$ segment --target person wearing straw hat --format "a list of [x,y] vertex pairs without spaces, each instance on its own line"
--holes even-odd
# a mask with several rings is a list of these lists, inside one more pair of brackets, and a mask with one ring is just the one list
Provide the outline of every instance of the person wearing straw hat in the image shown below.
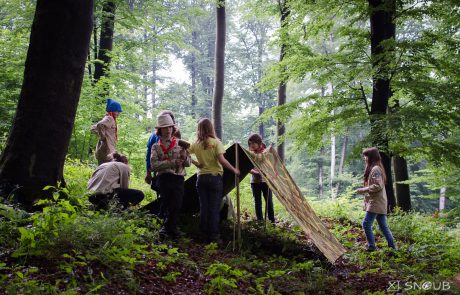
[[163,199],[162,210],[165,215],[164,225],[160,232],[163,235],[172,238],[183,236],[183,233],[177,228],[178,216],[182,203],[184,192],[184,178],[186,174],[185,167],[189,167],[191,163],[190,156],[179,143],[179,140],[173,135],[176,131],[176,126],[171,116],[167,114],[157,116],[156,134],[159,138],[157,143],[152,146],[151,153],[151,170],[158,174],[159,188],[160,197]]
[[116,144],[118,140],[118,132],[116,119],[122,111],[120,103],[110,98],[107,101],[106,110],[106,114],[102,120],[92,126],[91,131],[97,135],[99,139],[96,147],[95,156],[98,162],[98,165],[110,161],[108,155],[114,153],[116,150]]
[[[150,136],[147,143],[146,156],[146,171],[145,182],[148,184],[152,184],[153,176],[152,178],[151,161],[151,154],[152,146],[159,141],[159,137],[157,134],[157,130],[154,130]],[[171,118],[174,124],[176,123],[175,118],[173,112],[168,110],[164,110],[159,113],[159,115],[169,115]],[[152,187],[158,187],[158,185],[153,183]],[[179,132],[176,125],[176,133]]]

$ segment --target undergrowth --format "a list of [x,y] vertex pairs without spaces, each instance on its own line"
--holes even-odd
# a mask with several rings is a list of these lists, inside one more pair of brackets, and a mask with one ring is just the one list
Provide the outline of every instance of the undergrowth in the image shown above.
[[[275,225],[254,220],[252,194],[243,181],[241,193],[243,217],[240,242],[232,252],[233,224],[226,222],[222,227],[223,245],[212,244],[206,245],[197,242],[198,216],[188,216],[183,227],[188,237],[177,240],[162,240],[159,236],[161,221],[134,208],[122,212],[115,203],[106,211],[94,211],[87,200],[86,183],[92,171],[85,163],[67,162],[66,171],[67,188],[45,188],[55,190],[52,200],[41,201],[43,212],[27,213],[12,205],[2,204],[0,210],[0,292],[11,294],[111,294],[160,293],[167,289],[176,292],[219,294],[379,294],[392,291],[399,292],[424,293],[418,285],[427,282],[431,283],[429,291],[434,291],[438,283],[449,284],[446,293],[456,293],[460,267],[459,210],[431,216],[414,212],[407,213],[397,210],[389,216],[388,220],[399,249],[395,253],[389,249],[375,227],[378,251],[371,253],[364,252],[366,241],[360,225],[364,215],[359,198],[349,197],[309,202],[328,228],[345,247],[348,252],[332,266],[277,202],[275,208],[277,220]],[[133,178],[134,186],[147,192],[141,178]]]

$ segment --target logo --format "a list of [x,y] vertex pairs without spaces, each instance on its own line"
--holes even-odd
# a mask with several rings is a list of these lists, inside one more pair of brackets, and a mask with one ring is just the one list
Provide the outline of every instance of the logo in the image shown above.
[[418,282],[404,281],[394,280],[396,281],[389,281],[389,286],[387,289],[388,292],[394,292],[414,290],[431,291],[445,291],[450,290],[451,287],[450,282],[446,281],[439,282],[431,281],[422,281]]

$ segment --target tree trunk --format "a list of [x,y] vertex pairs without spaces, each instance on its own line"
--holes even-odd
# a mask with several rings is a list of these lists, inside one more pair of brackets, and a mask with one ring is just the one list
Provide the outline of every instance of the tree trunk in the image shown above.
[[58,182],[64,182],[63,175],[63,168],[66,154],[70,140],[79,99],[93,22],[93,1],[87,0],[68,0],[52,1],[38,0],[31,32],[30,43],[25,64],[24,79],[12,129],[7,141],[5,149],[0,159],[0,172],[1,194],[5,196],[14,185],[20,187],[14,193],[19,202],[25,205],[30,210],[34,200],[43,196],[43,187],[47,185],[56,186]]
[[[394,154],[393,159],[393,165],[395,177],[396,187],[396,197],[397,205],[404,211],[408,211],[411,209],[411,205],[410,186],[407,184],[397,184],[400,182],[409,180],[408,169],[406,160],[402,157]],[[394,118],[391,123],[392,123],[391,128],[399,129],[402,128],[402,123],[398,116],[393,115]],[[395,99],[393,107],[390,108],[390,112],[397,114],[400,108],[399,101]]]
[[152,62],[151,67],[152,73],[152,77],[151,81],[153,86],[151,94],[151,99],[150,104],[151,112],[153,112],[153,111],[158,104],[157,99],[157,95],[156,97],[157,92],[157,88],[158,74],[157,76],[158,69],[159,67],[158,62],[155,58]]
[[401,184],[396,182],[409,180],[407,164],[406,160],[402,157],[398,156],[393,156],[393,164],[395,177],[396,187],[396,196],[397,204],[403,211],[407,211],[411,210],[411,206],[410,189],[409,184]]
[[323,198],[324,193],[323,176],[323,160],[322,156],[324,152],[324,148],[321,148],[318,162],[318,179],[319,197],[322,198]]
[[[192,112],[191,113],[194,118],[197,115],[195,111],[197,106],[196,86],[197,74],[197,67],[196,56],[195,52],[192,52],[191,55],[191,108]],[[197,32],[193,30],[192,35],[192,44],[193,48],[198,48],[197,43]]]
[[[94,80],[97,82],[99,81],[101,77],[109,75],[108,74],[111,60],[110,53],[113,47],[114,23],[116,6],[114,0],[108,0],[104,2],[102,10],[102,17],[99,42],[98,60],[95,64]],[[104,87],[105,95],[108,95],[108,88]]]
[[[253,33],[257,43],[257,71],[256,69],[257,77],[257,84],[262,80],[263,72],[263,63],[264,45],[266,41],[266,37],[265,30],[261,30],[260,36],[259,37],[256,30],[254,30]],[[254,89],[255,89],[259,107],[259,118],[265,110],[265,103],[264,94],[260,92],[256,85],[254,85]],[[264,123],[261,121],[259,124],[259,135],[263,138],[265,138]]]
[[343,171],[344,164],[346,157],[348,141],[348,135],[345,135],[343,139],[341,152],[341,156],[339,165],[338,174],[339,176],[342,175]]
[[446,192],[446,188],[441,188],[440,191],[439,208],[440,211],[445,209],[446,198],[445,196]]
[[[286,4],[284,0],[280,2],[279,1],[281,18],[280,19],[281,33],[281,43],[280,54],[279,59],[280,63],[282,62],[285,56],[287,43],[286,39],[287,31],[287,19],[290,13],[290,11]],[[285,126],[279,119],[277,122],[277,138],[278,146],[277,151],[280,158],[283,163],[285,158],[284,142],[285,141],[281,142],[285,132]],[[278,106],[283,106],[286,102],[286,98],[287,86],[285,82],[285,78],[281,78],[283,79],[279,86],[278,91]],[[284,76],[284,73],[281,74]]]
[[379,148],[382,156],[382,163],[386,171],[387,180],[386,189],[389,210],[391,211],[396,205],[391,170],[391,158],[389,154],[388,141],[385,134],[386,125],[384,117],[386,116],[388,108],[388,101],[392,94],[390,86],[390,65],[393,48],[388,48],[382,45],[384,41],[391,39],[395,40],[395,26],[394,22],[395,8],[395,0],[368,0],[370,12],[371,40],[371,58],[374,71],[373,78],[373,88],[371,109],[370,113],[371,117],[371,133],[373,137],[373,144]]
[[[343,172],[343,169],[346,156],[348,140],[348,135],[345,135],[343,139],[341,152],[341,156],[339,165],[338,172],[337,176],[341,176]],[[338,181],[335,187],[335,193],[336,195],[339,194],[340,190],[340,181]]]
[[206,70],[202,71],[202,75],[204,76],[203,83],[203,87],[207,96],[205,97],[204,108],[204,112],[203,116],[205,117],[212,118],[212,112],[213,86],[214,82],[212,76],[210,76],[207,70],[211,71],[212,68],[215,63],[215,52],[216,40],[214,39],[208,38],[207,51],[208,57],[207,55],[208,67]]
[[[259,127],[259,135],[263,138],[265,138],[264,125],[264,123],[262,122],[260,122]],[[259,117],[261,116],[264,111],[264,107],[263,106],[259,106]]]
[[331,196],[334,200],[336,196],[335,188],[333,185],[335,176],[336,158],[336,139],[334,134],[332,134],[331,137],[331,154],[330,161],[331,159],[330,168],[330,178],[329,182],[331,194]]
[[218,138],[222,139],[222,107],[224,91],[225,48],[226,26],[225,4],[225,0],[220,0],[216,9],[216,34],[215,57],[215,77],[214,86],[213,109],[213,121],[216,134]]

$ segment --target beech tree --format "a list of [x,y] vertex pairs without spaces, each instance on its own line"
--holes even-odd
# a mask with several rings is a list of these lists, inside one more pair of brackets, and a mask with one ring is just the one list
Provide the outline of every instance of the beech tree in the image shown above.
[[[110,67],[111,57],[111,52],[113,48],[113,42],[115,22],[115,17],[116,5],[113,0],[107,0],[103,2],[102,10],[99,43],[98,48],[95,43],[95,55],[97,56],[97,60],[95,63],[94,81],[97,83],[102,77],[108,75]],[[94,37],[96,41],[96,30],[94,30]]]
[[395,31],[395,26],[394,19],[396,11],[396,4],[394,0],[369,0],[370,20],[370,28],[371,34],[370,38],[371,44],[371,58],[373,70],[373,86],[371,106],[370,110],[371,130],[371,136],[373,145],[379,147],[383,165],[386,171],[387,180],[386,187],[386,191],[390,210],[395,207],[396,203],[393,186],[391,160],[391,156],[389,152],[388,139],[386,133],[386,123],[385,116],[388,110],[389,99],[392,95],[392,91],[390,87],[391,66],[394,49]]
[[[304,145],[311,155],[330,144],[331,135],[344,136],[350,132],[363,134],[357,143],[351,145],[350,156],[356,159],[364,147],[376,145],[381,149],[388,175],[392,175],[392,159],[397,182],[408,179],[409,162],[427,161],[427,173],[421,177],[411,174],[411,182],[429,182],[434,189],[458,186],[458,171],[459,155],[454,152],[458,147],[458,125],[452,124],[458,117],[458,53],[455,46],[459,23],[454,2],[421,2],[416,5],[411,1],[356,1],[345,3],[329,0],[319,2],[287,1],[291,12],[288,25],[289,37],[289,49],[283,61],[273,66],[264,79],[263,88],[268,89],[277,87],[285,76],[291,82],[306,85],[305,92],[295,97],[284,106],[277,107],[265,113],[265,118],[283,119],[290,123],[286,135],[296,149]],[[398,203],[403,209],[410,208],[410,192],[407,184],[397,183]],[[336,45],[330,54],[324,54],[318,46],[318,40],[328,40],[333,33]],[[330,82],[334,85],[334,96],[321,96],[320,90]],[[391,207],[396,205],[391,178],[387,190]]]
[[93,1],[83,0],[70,0],[52,1],[38,0],[30,37],[30,43],[25,64],[24,79],[13,125],[0,160],[0,175],[1,195],[6,196],[14,189],[14,194],[18,201],[30,209],[34,200],[43,196],[43,187],[48,185],[55,186],[60,182],[64,183],[63,174],[63,168],[73,126],[80,93],[91,33],[93,18]]
[[220,0],[217,5],[216,10],[216,28],[215,63],[215,77],[214,86],[213,109],[213,121],[217,137],[222,139],[222,107],[224,91],[225,50],[226,23],[225,6],[225,0]]
[[[288,23],[287,23],[290,12],[289,8],[285,0],[280,0],[278,1],[280,16],[280,28],[281,26],[280,35],[280,49],[279,62],[282,63],[285,57],[287,48],[287,29]],[[277,125],[277,139],[278,143],[277,152],[283,162],[285,158],[285,154],[284,141],[283,137],[285,133],[285,127],[284,123],[278,120]],[[282,73],[282,77],[278,88],[278,106],[283,106],[286,102],[287,81]]]

